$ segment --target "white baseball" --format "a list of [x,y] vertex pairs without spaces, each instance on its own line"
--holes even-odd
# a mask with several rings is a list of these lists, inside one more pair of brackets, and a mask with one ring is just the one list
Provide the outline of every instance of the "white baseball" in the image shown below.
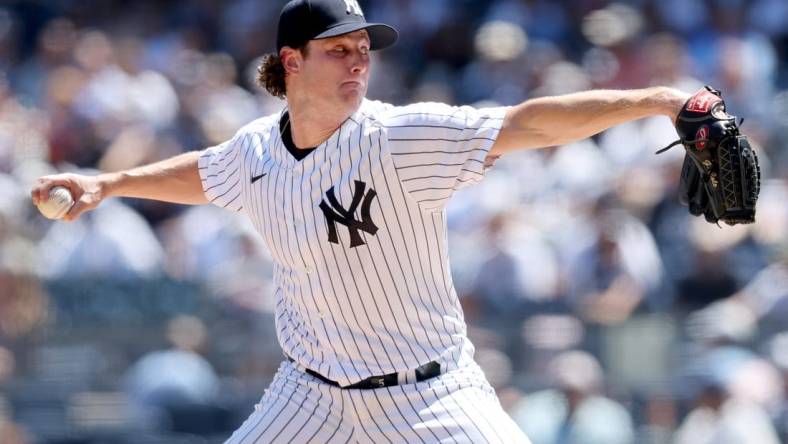
[[50,189],[47,200],[39,201],[38,208],[42,215],[50,219],[61,219],[70,209],[74,203],[73,197],[68,189],[62,186],[56,186]]

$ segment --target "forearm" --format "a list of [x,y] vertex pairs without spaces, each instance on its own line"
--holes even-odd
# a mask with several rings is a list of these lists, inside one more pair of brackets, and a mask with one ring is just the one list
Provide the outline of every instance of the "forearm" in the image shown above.
[[202,187],[197,164],[200,152],[195,151],[182,154],[159,162],[125,171],[103,174],[97,177],[103,191],[104,197],[128,197],[148,199],[185,204],[202,204],[207,203]]
[[664,115],[673,120],[690,95],[664,86],[637,90],[597,90],[575,93],[561,96],[532,99],[512,108],[507,114],[497,145],[500,154],[519,148],[535,148],[562,145],[592,136],[613,126],[629,121],[651,116]]

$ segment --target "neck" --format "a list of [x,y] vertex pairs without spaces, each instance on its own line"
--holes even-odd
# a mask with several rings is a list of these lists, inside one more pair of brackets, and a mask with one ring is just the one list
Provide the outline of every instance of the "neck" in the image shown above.
[[297,148],[305,148],[318,146],[330,137],[353,112],[340,112],[337,108],[324,104],[320,104],[307,100],[292,99],[288,96],[288,108],[293,142]]

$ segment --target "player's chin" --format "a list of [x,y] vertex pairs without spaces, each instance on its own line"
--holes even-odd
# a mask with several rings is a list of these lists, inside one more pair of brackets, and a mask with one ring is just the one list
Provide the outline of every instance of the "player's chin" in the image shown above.
[[360,106],[366,94],[366,88],[342,88],[339,95],[342,101],[349,107],[354,109]]
[[341,95],[350,98],[359,97],[363,98],[366,94],[367,90],[366,84],[360,82],[352,81],[348,81],[350,82],[345,82],[340,85],[339,90]]

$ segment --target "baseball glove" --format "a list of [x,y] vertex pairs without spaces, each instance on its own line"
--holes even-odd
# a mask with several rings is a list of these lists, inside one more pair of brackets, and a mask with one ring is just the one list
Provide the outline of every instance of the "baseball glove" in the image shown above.
[[751,147],[746,136],[741,134],[735,116],[728,114],[720,92],[707,85],[687,101],[678,115],[675,125],[680,139],[657,152],[661,153],[681,143],[686,151],[679,187],[679,197],[682,204],[688,207],[691,214],[695,216],[705,215],[706,221],[719,224],[721,220],[729,225],[754,223],[755,219],[755,209],[760,187],[760,169],[755,151]]

